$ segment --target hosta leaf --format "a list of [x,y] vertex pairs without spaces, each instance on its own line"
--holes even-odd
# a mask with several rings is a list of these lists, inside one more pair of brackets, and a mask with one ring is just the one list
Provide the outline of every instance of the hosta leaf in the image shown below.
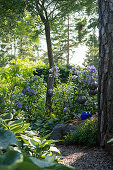
[[4,120],[11,120],[13,117],[14,116],[10,113],[3,113],[5,114],[1,114],[0,117],[1,118]]
[[23,160],[23,157],[21,153],[17,151],[11,150],[7,152],[1,162],[0,166],[0,170],[12,170],[16,168]]
[[113,142],[113,138],[112,138],[108,140],[107,143],[109,143]]
[[[36,166],[36,165],[31,162],[25,161],[20,165],[19,166],[19,167],[15,169],[18,170],[41,170],[43,169]],[[1,170],[1,169],[0,168],[0,170]]]
[[9,123],[9,127],[10,126],[20,123],[23,123],[23,119],[20,119],[13,121]]
[[51,155],[53,156],[46,156],[45,160],[49,162],[54,162],[56,158],[56,155]]
[[14,134],[9,130],[5,130],[1,128],[0,129],[0,149],[2,150],[3,149],[7,149],[8,145],[16,145],[16,138]]
[[29,142],[30,144],[31,145],[35,147],[39,146],[41,142],[39,141],[41,140],[37,139],[35,141],[34,137],[32,140],[31,138]]
[[59,150],[55,147],[51,146],[50,149],[50,151],[56,152],[60,154],[61,154]]
[[54,170],[78,170],[76,168],[69,166],[68,166],[61,164],[57,164]]
[[54,168],[56,164],[57,163],[54,163],[48,162],[44,160],[40,160],[36,158],[32,157],[30,157],[30,158],[34,164],[38,166],[40,168],[44,168],[53,167]]

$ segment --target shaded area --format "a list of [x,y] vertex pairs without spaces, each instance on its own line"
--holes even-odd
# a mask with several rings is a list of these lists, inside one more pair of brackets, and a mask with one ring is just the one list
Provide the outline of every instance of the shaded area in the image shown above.
[[75,146],[71,145],[71,146],[58,145],[57,147],[61,152],[62,156],[66,157],[62,159],[61,158],[60,162],[66,165],[70,165],[75,167],[79,169],[77,170],[113,170],[113,157],[110,155],[104,150],[100,148],[96,147],[91,148],[79,146]]

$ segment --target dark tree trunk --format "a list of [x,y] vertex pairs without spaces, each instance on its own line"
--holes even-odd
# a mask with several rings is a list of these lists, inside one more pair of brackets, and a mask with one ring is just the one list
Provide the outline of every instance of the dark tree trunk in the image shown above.
[[45,25],[45,33],[46,37],[47,49],[48,53],[49,65],[51,69],[54,65],[53,55],[52,51],[52,47],[50,33],[50,26],[48,21]]
[[[52,47],[50,33],[50,27],[49,22],[46,22],[45,27],[46,42],[47,44],[48,57],[49,63],[50,68],[54,67],[54,62],[53,58]],[[54,79],[54,72],[50,74],[49,75],[48,77],[47,88],[46,103],[46,111],[48,112],[52,112],[52,94],[49,94],[48,91],[49,89],[53,89]]]
[[70,47],[69,40],[70,42],[69,37],[69,15],[68,18],[68,34],[67,47],[67,64],[69,64],[69,52],[70,48],[69,50]]
[[[54,63],[52,50],[52,46],[50,32],[50,25],[47,12],[45,7],[44,6],[45,1],[42,2],[42,5],[40,5],[39,1],[36,1],[37,12],[38,10],[39,12],[39,14],[42,21],[45,27],[45,32],[47,47],[48,56],[49,64],[50,68],[54,67]],[[46,103],[46,110],[47,112],[51,112],[52,110],[52,94],[51,96],[48,92],[49,89],[53,89],[54,79],[54,71],[52,74],[48,76],[47,88]]]
[[111,134],[112,134],[113,137],[113,0],[98,0],[99,8],[99,94],[98,98],[99,104],[99,140],[100,146],[105,146],[106,142]]

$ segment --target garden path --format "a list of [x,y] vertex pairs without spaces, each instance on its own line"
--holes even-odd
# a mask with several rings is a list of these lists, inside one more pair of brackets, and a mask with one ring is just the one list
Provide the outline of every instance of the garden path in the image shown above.
[[61,155],[65,157],[60,160],[60,163],[67,165],[69,165],[75,167],[79,170],[113,170],[113,157],[103,149],[96,147],[89,148],[89,147],[76,146],[72,145],[68,146],[62,145],[58,145],[57,148],[61,151]]

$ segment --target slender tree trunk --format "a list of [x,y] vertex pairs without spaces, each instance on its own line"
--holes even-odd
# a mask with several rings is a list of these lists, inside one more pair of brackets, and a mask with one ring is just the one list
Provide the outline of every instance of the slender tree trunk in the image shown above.
[[[52,50],[52,46],[50,32],[50,25],[47,12],[45,7],[44,6],[45,1],[44,0],[40,9],[39,3],[40,2],[36,1],[36,5],[37,9],[39,12],[40,17],[42,21],[44,24],[45,28],[45,32],[47,47],[48,56],[49,64],[50,68],[54,67],[54,63]],[[53,89],[54,79],[54,72],[50,74],[49,74],[48,78],[47,87],[46,104],[46,110],[48,113],[52,111],[52,95],[48,93],[49,88],[50,89]],[[44,14],[45,12],[45,16]]]
[[113,0],[98,0],[99,8],[99,94],[98,98],[99,104],[99,133],[98,137],[100,146],[105,146],[108,139],[111,134],[113,138]]
[[19,56],[20,54],[20,58],[22,58],[23,52],[23,40],[24,39],[20,38],[20,50],[19,48],[20,53]]
[[69,38],[69,15],[68,18],[68,34],[67,47],[67,64],[69,64],[69,49],[70,51],[69,46],[70,48],[69,40],[70,36]]
[[[45,30],[46,40],[47,46],[48,56],[49,64],[50,68],[54,67],[54,62],[53,58],[52,47],[50,33],[50,26],[48,21],[45,25]],[[54,72],[51,73],[51,75],[50,73],[48,77],[47,88],[46,103],[46,111],[48,112],[52,112],[52,94],[49,94],[48,91],[49,89],[53,89],[54,79]]]
[[16,58],[16,41],[14,36],[14,55]]

